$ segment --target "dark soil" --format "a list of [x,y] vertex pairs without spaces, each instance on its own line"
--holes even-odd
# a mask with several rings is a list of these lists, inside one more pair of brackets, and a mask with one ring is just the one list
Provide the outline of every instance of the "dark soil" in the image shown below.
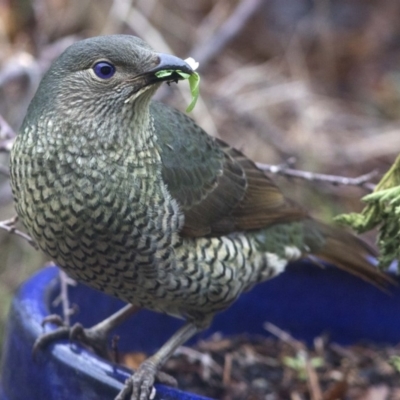
[[[228,338],[215,335],[209,340],[200,342],[192,348],[182,347],[167,363],[163,370],[176,378],[180,389],[221,400],[306,400],[333,400],[337,399],[352,400],[400,400],[400,346],[379,346],[366,343],[345,347],[327,341],[322,338],[316,339],[312,347],[308,347],[282,332],[281,338],[240,336]],[[129,354],[124,356],[124,363],[134,368],[144,359],[143,355]]]

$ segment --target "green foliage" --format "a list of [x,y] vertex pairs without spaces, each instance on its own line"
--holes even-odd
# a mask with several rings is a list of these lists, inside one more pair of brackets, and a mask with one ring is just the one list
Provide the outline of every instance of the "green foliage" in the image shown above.
[[308,375],[307,370],[307,363],[308,361],[313,368],[319,368],[323,366],[324,362],[323,358],[319,357],[314,357],[308,360],[307,359],[307,354],[303,351],[299,351],[295,357],[289,357],[287,356],[283,358],[283,363],[288,367],[296,371],[299,379],[305,381]]
[[189,81],[190,90],[191,90],[192,99],[189,105],[186,109],[186,112],[191,112],[194,108],[196,104],[197,100],[199,96],[199,92],[200,76],[196,71],[192,74],[188,74],[183,72],[179,70],[162,70],[155,74],[158,78],[162,78],[167,77],[175,73],[179,74],[182,78]]
[[396,370],[396,371],[400,373],[400,356],[392,356],[389,361],[393,366]]
[[354,213],[341,215],[336,218],[338,222],[349,226],[358,232],[361,233],[379,226],[379,233],[377,242],[380,250],[380,254],[379,259],[381,267],[387,268],[394,259],[400,259],[400,155],[391,168],[384,176],[373,192],[362,199],[367,205],[360,214]]

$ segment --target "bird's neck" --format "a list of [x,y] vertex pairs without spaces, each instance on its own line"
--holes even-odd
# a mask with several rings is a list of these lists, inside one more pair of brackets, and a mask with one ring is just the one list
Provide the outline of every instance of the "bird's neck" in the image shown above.
[[146,150],[155,146],[155,139],[156,141],[153,118],[150,114],[149,101],[144,104],[134,102],[134,105],[127,104],[127,106],[122,109],[121,118],[121,122],[123,127],[121,132],[116,132],[116,135],[123,135],[118,139],[121,141],[126,140],[128,145],[133,145],[136,151]]
[[[110,109],[106,108],[104,115],[100,111],[94,116],[76,121],[79,126],[78,131],[81,131],[87,138],[87,146],[94,147],[95,151],[103,152],[107,153],[116,150],[128,153],[139,153],[143,151],[147,151],[155,147],[155,139],[153,123],[150,113],[150,99],[143,97],[135,101],[116,105]],[[88,130],[86,127],[87,121],[91,126]]]
[[120,105],[120,109],[116,107],[111,110],[106,108],[96,110],[95,114],[91,115],[86,108],[82,114],[72,108],[60,110],[40,115],[26,122],[23,127],[22,132],[25,140],[31,144],[31,151],[33,156],[41,158],[57,157],[60,151],[69,153],[72,159],[78,157],[84,159],[89,159],[94,157],[118,163],[141,167],[161,163],[157,148],[153,122],[149,108],[149,103],[136,102]]

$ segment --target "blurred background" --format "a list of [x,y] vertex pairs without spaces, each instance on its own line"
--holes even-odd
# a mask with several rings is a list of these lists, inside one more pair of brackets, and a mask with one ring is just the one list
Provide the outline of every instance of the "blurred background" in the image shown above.
[[[54,58],[74,41],[91,36],[119,33],[138,35],[159,51],[175,54],[183,58],[193,57],[200,62],[201,86],[201,99],[191,115],[203,128],[240,149],[255,161],[270,164],[281,164],[294,157],[296,169],[336,175],[355,177],[377,169],[381,174],[387,170],[400,149],[400,1],[393,0],[162,0],[0,0],[0,116],[17,132],[28,105],[42,76]],[[368,192],[362,188],[332,185],[276,176],[284,191],[308,208],[316,216],[328,221],[337,213],[361,210],[360,197]],[[0,230],[0,343],[5,318],[12,294],[21,282],[47,261],[23,239]],[[9,131],[3,122],[0,134],[0,220],[11,218],[15,214],[7,174],[8,167]],[[178,85],[164,86],[157,97],[183,111],[190,99],[187,81]],[[366,240],[374,241],[373,235]]]

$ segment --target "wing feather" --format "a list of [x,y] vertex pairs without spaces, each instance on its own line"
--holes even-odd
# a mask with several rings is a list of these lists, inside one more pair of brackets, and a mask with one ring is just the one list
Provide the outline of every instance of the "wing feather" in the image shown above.
[[186,115],[157,102],[153,102],[151,108],[163,165],[162,176],[172,196],[181,205],[185,218],[185,222],[182,234],[189,236],[222,235],[241,230],[252,230],[264,228],[275,223],[295,221],[306,217],[305,211],[285,198],[277,186],[250,160],[239,151],[230,147],[222,141],[211,137]]

